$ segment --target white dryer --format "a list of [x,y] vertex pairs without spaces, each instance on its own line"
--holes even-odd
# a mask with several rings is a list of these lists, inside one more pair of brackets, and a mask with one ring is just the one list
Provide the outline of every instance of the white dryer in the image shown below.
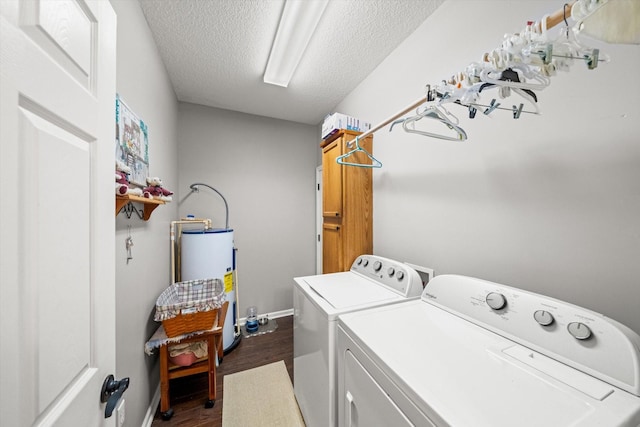
[[464,276],[442,275],[431,280],[424,291],[421,299],[340,316],[338,330],[339,426],[472,426],[476,427],[603,426],[611,427],[640,426],[640,336],[625,326],[592,311],[564,302],[510,287]]
[[[356,258],[349,272],[343,272],[294,278],[294,392],[307,427],[331,427],[337,424],[337,382],[336,328],[338,315],[368,308],[399,303],[411,299],[419,299],[423,289],[421,277],[414,269],[403,263],[374,255],[363,255]],[[394,339],[393,334],[385,338],[391,343]]]

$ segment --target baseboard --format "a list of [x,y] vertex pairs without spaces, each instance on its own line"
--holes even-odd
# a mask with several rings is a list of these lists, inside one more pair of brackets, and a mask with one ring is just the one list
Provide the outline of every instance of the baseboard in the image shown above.
[[279,318],[288,316],[292,316],[294,312],[293,307],[289,309],[283,310],[275,312],[268,313],[268,317],[271,319]]
[[151,427],[154,419],[157,408],[160,402],[160,384],[159,384],[148,408],[142,423],[140,427]]
[[[258,318],[264,317],[265,315],[269,317],[269,319],[274,319],[293,315],[293,308],[288,309],[264,314],[260,314],[259,313]],[[246,322],[246,317],[243,317],[239,319],[239,321],[240,325],[244,325]]]

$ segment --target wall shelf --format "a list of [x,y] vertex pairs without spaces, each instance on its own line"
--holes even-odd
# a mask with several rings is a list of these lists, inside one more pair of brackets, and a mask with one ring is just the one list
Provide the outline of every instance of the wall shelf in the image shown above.
[[[134,210],[142,220],[148,221],[152,212],[157,206],[165,204],[164,201],[156,199],[150,199],[133,195],[116,195],[115,204],[115,214],[117,215],[124,208],[128,218],[129,218]],[[143,203],[143,210],[142,215],[131,203],[134,202]]]

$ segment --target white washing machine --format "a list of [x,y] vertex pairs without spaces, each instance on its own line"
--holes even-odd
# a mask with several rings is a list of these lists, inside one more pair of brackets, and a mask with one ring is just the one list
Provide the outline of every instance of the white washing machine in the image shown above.
[[[351,271],[295,278],[294,291],[294,392],[307,427],[326,427],[335,426],[337,421],[337,375],[335,338],[338,315],[368,308],[392,304],[419,298],[423,290],[421,277],[414,269],[400,262],[373,255],[362,255],[355,260],[350,270]],[[395,334],[385,337],[389,345],[393,345]]]
[[[640,426],[640,337],[627,327],[592,311],[561,301],[498,284],[462,276],[442,275],[431,280],[419,300],[347,314],[340,317],[338,330],[339,426],[469,426],[480,427],[599,426]],[[388,340],[389,335],[395,337],[392,344]]]

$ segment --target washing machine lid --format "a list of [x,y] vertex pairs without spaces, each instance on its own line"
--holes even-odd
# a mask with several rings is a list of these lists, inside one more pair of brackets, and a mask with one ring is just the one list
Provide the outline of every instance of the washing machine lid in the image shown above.
[[342,315],[339,320],[340,327],[402,392],[387,391],[398,406],[415,406],[437,425],[455,425],[481,427],[554,425],[559,426],[627,426],[640,424],[640,398],[541,354],[421,300],[415,300]]
[[304,277],[302,279],[314,292],[318,296],[328,303],[334,310],[346,310],[404,300],[404,298],[396,293],[380,285],[374,281],[352,272],[342,272],[330,274]]

